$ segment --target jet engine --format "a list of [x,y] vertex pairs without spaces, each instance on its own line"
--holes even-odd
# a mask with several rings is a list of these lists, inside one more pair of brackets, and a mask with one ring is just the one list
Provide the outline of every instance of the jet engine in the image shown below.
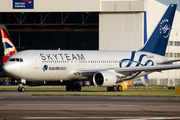
[[112,86],[118,82],[118,79],[114,73],[107,71],[102,71],[95,73],[93,76],[93,81],[96,86]]

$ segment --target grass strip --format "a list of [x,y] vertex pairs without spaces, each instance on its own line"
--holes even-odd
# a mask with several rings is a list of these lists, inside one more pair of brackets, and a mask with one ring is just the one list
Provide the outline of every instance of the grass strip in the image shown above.
[[134,96],[138,97],[136,96],[145,97],[180,97],[180,94],[174,93],[33,93],[32,96]]
[[[48,86],[42,87],[27,87],[25,86],[26,91],[66,91],[65,87],[61,87],[55,86],[57,87],[52,86],[49,88]],[[149,88],[147,89],[142,87],[140,88],[132,87],[128,87],[128,89],[123,90],[126,91],[165,91],[163,92],[172,91],[177,91],[175,90],[168,90],[167,86],[166,88],[160,87],[155,87],[152,89],[153,88]],[[107,91],[107,88],[105,87],[82,87],[82,91]],[[17,91],[18,86],[16,87],[10,87],[6,86],[8,87],[0,87],[0,90],[6,90],[6,91],[10,90]]]
[[[55,87],[50,88],[46,87],[48,88],[34,87],[28,87],[24,86],[26,91],[66,91],[65,88],[60,88],[62,87],[56,88],[57,87],[53,88]],[[0,88],[0,90],[4,90],[9,91],[7,90],[11,91],[9,90],[17,91],[18,89],[18,87],[14,88],[15,87],[11,88]]]

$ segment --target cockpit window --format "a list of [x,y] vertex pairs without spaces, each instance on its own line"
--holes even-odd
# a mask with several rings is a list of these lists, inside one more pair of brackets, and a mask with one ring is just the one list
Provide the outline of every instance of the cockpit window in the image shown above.
[[12,61],[13,62],[14,61],[19,62],[23,62],[23,59],[21,58],[12,58],[8,61]]
[[19,62],[19,58],[16,58],[16,61]]
[[12,58],[8,61],[15,61],[15,58]]
[[21,58],[20,57],[19,62],[23,62],[23,59]]

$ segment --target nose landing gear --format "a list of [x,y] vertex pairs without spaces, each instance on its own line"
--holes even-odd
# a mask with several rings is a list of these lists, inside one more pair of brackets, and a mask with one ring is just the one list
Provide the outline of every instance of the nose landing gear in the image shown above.
[[25,86],[24,88],[22,83],[17,85],[20,86],[18,88],[18,92],[24,92],[25,90]]

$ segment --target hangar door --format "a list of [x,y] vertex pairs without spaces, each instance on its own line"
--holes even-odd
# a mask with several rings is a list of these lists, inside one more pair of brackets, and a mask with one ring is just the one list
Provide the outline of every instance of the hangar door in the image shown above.
[[53,49],[55,50],[60,48],[62,50],[97,50],[98,48],[98,32],[19,32],[21,33],[14,32],[10,32],[10,34],[16,47],[17,46],[20,49]]

